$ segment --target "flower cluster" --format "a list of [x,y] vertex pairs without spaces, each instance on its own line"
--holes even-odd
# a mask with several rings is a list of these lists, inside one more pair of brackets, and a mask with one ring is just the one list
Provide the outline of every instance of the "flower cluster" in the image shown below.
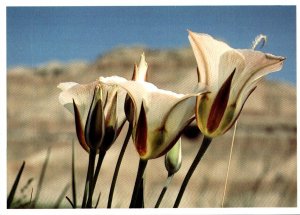
[[[250,49],[234,49],[225,43],[215,39],[211,35],[189,32],[189,38],[197,63],[198,82],[195,86],[193,91],[187,94],[180,94],[157,88],[154,84],[147,82],[147,65],[144,54],[142,54],[139,65],[135,65],[131,81],[118,76],[102,77],[91,83],[83,85],[72,82],[62,83],[57,86],[62,90],[58,99],[61,104],[74,114],[75,120],[76,133],[80,144],[89,153],[93,152],[97,153],[106,152],[118,136],[125,122],[128,121],[131,129],[128,130],[142,162],[146,165],[147,160],[166,155],[165,162],[170,177],[177,172],[181,164],[181,141],[180,137],[184,129],[195,119],[200,130],[207,140],[217,136],[222,135],[230,129],[237,119],[247,99],[255,89],[258,82],[261,78],[272,72],[279,71],[282,67],[285,58]],[[138,195],[141,179],[137,178],[133,199]],[[132,206],[137,207],[136,201],[132,200]],[[142,177],[143,169],[140,175]]]

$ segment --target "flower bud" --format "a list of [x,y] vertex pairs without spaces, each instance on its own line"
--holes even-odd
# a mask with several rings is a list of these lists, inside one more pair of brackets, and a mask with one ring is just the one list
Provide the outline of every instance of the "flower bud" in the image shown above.
[[180,169],[182,161],[182,156],[181,143],[181,139],[180,137],[176,143],[165,156],[165,166],[168,172],[168,176],[170,176],[174,174]]

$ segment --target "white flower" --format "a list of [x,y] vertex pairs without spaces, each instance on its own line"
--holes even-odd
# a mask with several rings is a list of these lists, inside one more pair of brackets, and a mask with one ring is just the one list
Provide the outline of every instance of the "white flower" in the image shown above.
[[91,147],[98,149],[108,150],[120,132],[125,120],[125,114],[123,109],[126,93],[124,90],[120,89],[116,86],[109,86],[102,84],[98,80],[88,84],[79,84],[71,82],[60,83],[58,86],[62,91],[59,96],[59,100],[61,104],[74,114],[75,118],[76,131],[79,142],[86,151],[89,151]]
[[132,100],[133,107],[132,116],[133,130],[132,135],[135,146],[139,154],[142,159],[152,159],[164,155],[178,140],[183,130],[194,118],[196,100],[196,96],[204,92],[204,88],[199,85],[196,86],[194,93],[185,95],[183,94],[177,94],[170,91],[159,89],[154,85],[150,83],[142,81],[129,81],[121,77],[113,76],[114,77],[100,78],[100,83],[117,85],[125,89]]
[[209,137],[214,137],[223,134],[230,129],[238,117],[242,109],[244,104],[251,93],[255,90],[257,82],[263,77],[269,73],[281,70],[285,58],[249,49],[233,49],[225,43],[217,40],[209,35],[189,32],[189,38],[198,66],[198,76],[199,82],[207,86],[209,93],[203,96],[197,98],[197,107],[196,112],[197,124],[202,133]]

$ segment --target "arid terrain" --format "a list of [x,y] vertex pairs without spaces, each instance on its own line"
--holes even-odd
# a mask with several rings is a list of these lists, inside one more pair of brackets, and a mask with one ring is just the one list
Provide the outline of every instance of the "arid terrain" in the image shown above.
[[[152,50],[142,47],[133,47],[129,48],[117,48],[99,57],[93,62],[74,61],[64,64],[54,61],[35,68],[16,67],[9,70],[7,74],[7,156],[8,164],[7,169],[8,185],[8,192],[24,159],[26,164],[16,196],[23,201],[29,201],[31,189],[35,195],[39,175],[48,149],[51,148],[50,158],[38,204],[42,207],[51,207],[58,197],[63,189],[71,180],[71,152],[72,140],[76,141],[76,174],[79,202],[81,199],[86,172],[88,154],[79,145],[76,138],[73,116],[62,107],[58,101],[59,90],[56,86],[61,82],[72,81],[80,83],[86,83],[94,80],[100,76],[118,75],[130,79],[134,63],[138,63],[140,55],[144,51],[149,67],[149,80],[161,88],[181,92],[188,92],[197,81],[196,62],[191,50],[187,48],[168,50]],[[296,87],[285,83],[263,80],[248,100],[238,121],[225,202],[225,207],[297,207],[296,148]],[[222,199],[233,128],[223,136],[215,139],[192,177],[179,207],[220,207]],[[172,207],[182,181],[200,145],[202,136],[197,133],[194,121],[183,137],[183,162],[180,171],[176,174],[160,207]],[[116,188],[113,207],[122,208],[128,207],[138,165],[138,155],[131,142],[125,154]],[[99,207],[106,207],[106,203],[113,172],[118,155],[127,130],[126,124],[121,134],[106,156],[96,189],[96,195],[101,192]],[[165,182],[167,176],[163,158],[149,161],[146,174],[145,207],[153,207]],[[62,207],[70,207],[67,201],[63,200]],[[71,188],[66,195],[71,196]],[[32,177],[32,182],[25,186]]]

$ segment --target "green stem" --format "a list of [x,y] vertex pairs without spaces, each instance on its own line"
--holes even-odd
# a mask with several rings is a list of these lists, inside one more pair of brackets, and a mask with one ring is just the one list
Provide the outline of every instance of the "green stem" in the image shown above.
[[135,208],[141,184],[143,177],[144,172],[147,165],[148,160],[144,160],[140,159],[137,174],[136,179],[132,196],[131,201],[129,208]]
[[90,198],[91,192],[91,188],[93,177],[94,168],[96,155],[96,151],[95,150],[91,148],[89,154],[89,160],[87,173],[85,186],[83,199],[82,204],[82,208],[84,208],[88,207],[87,197],[88,198]]
[[[106,153],[106,151],[100,151],[98,156],[98,160],[97,165],[95,171],[96,172],[93,172],[91,176],[89,190],[90,190],[87,203],[87,208],[92,208],[92,199],[95,187],[100,170]],[[94,161],[94,165],[93,163],[92,171],[94,171],[95,158]],[[96,153],[95,156],[96,158]]]
[[121,150],[117,161],[113,177],[110,189],[108,201],[107,206],[107,208],[111,208],[112,201],[115,187],[118,175],[122,160],[128,144],[132,131],[132,123],[129,123],[128,131],[125,139]]
[[174,174],[170,175],[169,175],[167,179],[166,183],[162,190],[158,199],[156,203],[155,208],[159,208],[161,202],[167,190],[170,183],[171,182],[174,175]]
[[187,185],[193,173],[200,161],[206,151],[212,140],[211,138],[204,136],[204,138],[201,146],[191,166],[186,175],[182,184],[179,192],[174,205],[173,208],[178,208],[179,205]]
[[102,164],[106,154],[106,151],[100,151],[99,154],[97,165],[96,167],[94,176],[93,181],[93,191],[94,189],[96,184],[100,171]]

